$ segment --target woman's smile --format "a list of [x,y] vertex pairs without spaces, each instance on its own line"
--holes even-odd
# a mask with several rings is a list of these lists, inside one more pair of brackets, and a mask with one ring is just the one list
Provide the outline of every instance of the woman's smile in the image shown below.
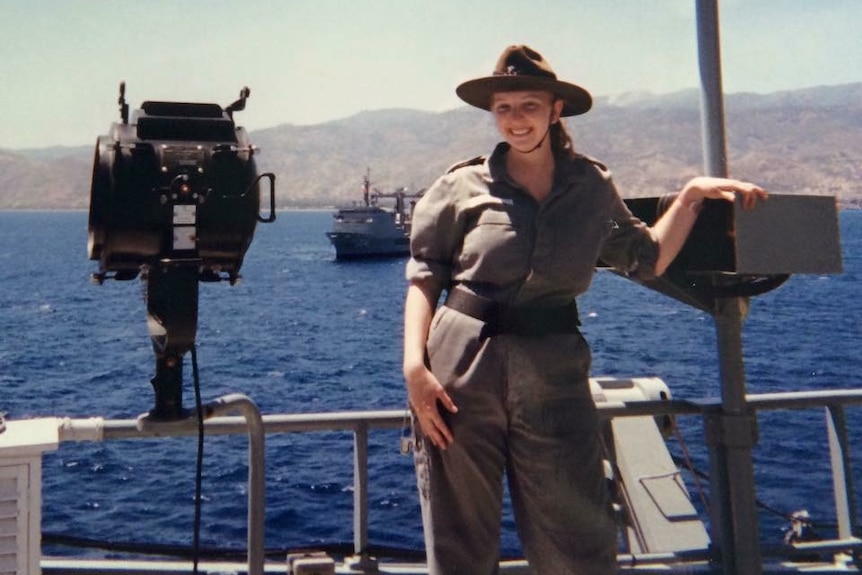
[[554,99],[552,93],[541,91],[512,91],[495,93],[492,98],[491,109],[499,132],[508,143],[517,149],[531,147],[537,144],[539,139],[544,137],[550,125],[557,120],[557,112],[554,108]]

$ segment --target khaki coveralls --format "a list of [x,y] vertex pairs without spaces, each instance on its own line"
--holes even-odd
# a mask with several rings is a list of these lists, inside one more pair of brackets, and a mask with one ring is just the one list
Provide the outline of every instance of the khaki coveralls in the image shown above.
[[[577,329],[540,335],[490,334],[483,321],[445,305],[437,309],[428,335],[427,354],[430,368],[459,408],[458,414],[443,413],[455,440],[445,451],[435,448],[416,425],[416,466],[429,566],[433,575],[489,575],[497,573],[504,469],[508,480],[519,537],[533,572],[539,575],[599,575],[615,573],[616,536],[604,476],[596,410],[589,389],[590,349]],[[626,273],[648,279],[653,275],[659,248],[646,225],[632,215],[621,200],[605,167],[583,156],[558,159],[552,193],[540,204],[510,179],[505,170],[506,143],[500,143],[487,161],[477,159],[458,166],[436,181],[417,204],[413,218],[407,278],[437,292],[463,290],[511,308],[567,306],[589,287],[598,259]]]

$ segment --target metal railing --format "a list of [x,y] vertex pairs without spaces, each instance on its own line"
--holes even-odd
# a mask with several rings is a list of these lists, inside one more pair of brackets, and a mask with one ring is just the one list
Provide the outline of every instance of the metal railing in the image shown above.
[[[800,552],[834,553],[839,551],[852,554],[858,564],[862,544],[847,425],[846,407],[862,405],[862,390],[838,390],[832,391],[798,392],[747,395],[746,400],[752,411],[814,409],[823,408],[826,414],[825,431],[828,437],[837,526],[837,538],[797,545]],[[353,432],[354,499],[353,514],[353,547],[357,557],[364,557],[369,547],[368,464],[369,433],[373,430],[403,428],[408,417],[406,410],[367,411],[262,415],[263,433],[269,434],[344,431]],[[142,428],[137,420],[108,420],[94,418],[90,419],[65,419],[60,421],[60,442],[121,440],[167,436],[188,436],[197,433],[195,425],[173,427],[169,430],[155,426]],[[622,403],[598,403],[600,413],[603,418],[640,416],[691,415],[703,417],[708,432],[709,420],[721,413],[721,400],[706,399],[693,401],[684,400],[642,401]],[[245,417],[212,417],[205,422],[206,433],[213,435],[249,434],[250,429]],[[655,554],[621,557],[621,570],[627,565],[642,565],[656,559]],[[676,556],[671,553],[662,555],[661,560],[668,564],[680,564],[693,558],[691,554]],[[794,549],[764,549],[765,556],[782,556],[792,560]]]

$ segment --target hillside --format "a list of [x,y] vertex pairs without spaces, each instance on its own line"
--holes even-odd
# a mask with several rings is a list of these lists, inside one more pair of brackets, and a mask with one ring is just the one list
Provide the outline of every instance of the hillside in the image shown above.
[[[465,107],[441,113],[397,109],[364,112],[348,118],[311,126],[283,125],[250,133],[252,142],[262,150],[258,158],[259,171],[274,171],[276,179],[278,207],[324,207],[357,201],[365,168],[370,168],[374,186],[386,192],[403,185],[413,190],[426,187],[453,162],[489,152],[497,140],[489,114]],[[738,93],[725,97],[730,175],[756,181],[775,193],[800,193],[836,196],[843,207],[862,207],[862,165],[857,152],[862,146],[862,83],[759,95]],[[670,192],[701,171],[699,99],[695,90],[660,96],[637,94],[598,99],[591,113],[567,120],[578,150],[605,161],[612,168],[620,192],[628,198]],[[30,150],[0,150],[0,209],[87,209],[94,149],[89,147]],[[106,118],[106,131],[113,118]]]

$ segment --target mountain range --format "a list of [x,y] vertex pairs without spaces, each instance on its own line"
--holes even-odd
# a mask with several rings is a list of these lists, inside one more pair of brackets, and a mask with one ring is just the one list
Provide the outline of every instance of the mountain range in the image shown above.
[[[276,199],[278,208],[323,208],[354,203],[361,199],[361,184],[368,169],[373,187],[387,193],[403,186],[413,191],[427,187],[452,164],[491,151],[498,138],[489,114],[466,106],[444,112],[392,109],[362,112],[347,118],[314,125],[285,124],[249,133],[252,143],[260,149],[257,159],[258,171],[276,174]],[[757,182],[773,193],[834,195],[842,208],[862,208],[862,158],[862,82],[765,94],[737,93],[724,97],[730,176]],[[701,130],[698,90],[688,90],[662,95],[638,93],[596,98],[592,112],[566,120],[577,150],[600,160],[611,168],[619,191],[625,197],[655,196],[679,189],[689,178],[702,173]],[[88,208],[94,147],[82,146],[16,150],[0,149],[0,209],[84,209]],[[105,134],[114,119],[107,118]]]

